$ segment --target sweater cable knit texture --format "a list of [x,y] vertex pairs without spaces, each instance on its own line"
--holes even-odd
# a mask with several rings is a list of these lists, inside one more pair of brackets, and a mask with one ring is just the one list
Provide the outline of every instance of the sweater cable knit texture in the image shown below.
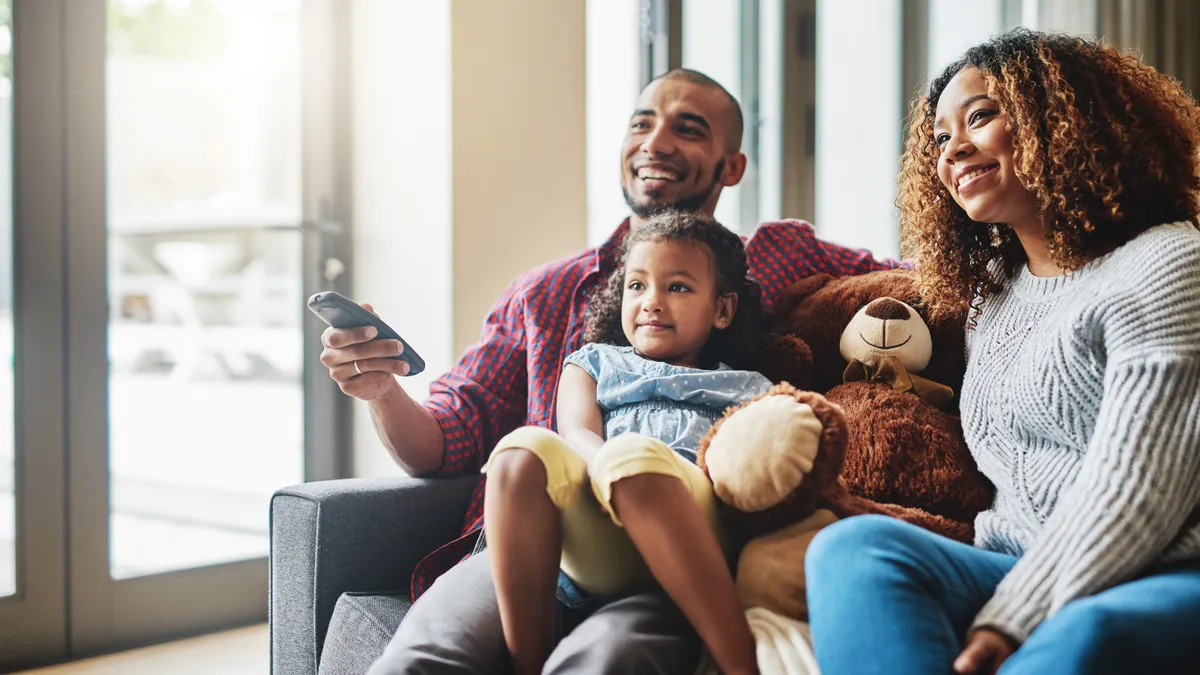
[[980,469],[997,487],[995,503],[976,520],[976,545],[1022,557],[974,621],[974,627],[992,626],[1020,641],[1067,603],[1134,578],[1158,563],[1200,558],[1200,304],[1200,233],[1189,222],[1155,226],[1113,252],[1061,277],[1038,278],[1022,267],[1002,291],[987,299],[976,327],[967,332],[968,365],[960,399],[965,437]]

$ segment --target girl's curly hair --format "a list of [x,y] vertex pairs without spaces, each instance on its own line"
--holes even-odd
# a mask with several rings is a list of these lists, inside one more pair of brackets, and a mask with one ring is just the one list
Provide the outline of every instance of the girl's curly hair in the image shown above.
[[924,302],[934,318],[977,316],[982,302],[1013,275],[1026,256],[1014,232],[1005,224],[973,222],[954,200],[938,178],[939,149],[932,132],[938,100],[952,77],[967,66],[980,69],[990,96],[1008,115],[1016,176],[1037,202],[1052,259],[1061,269],[1074,270],[1158,224],[1187,220],[1196,223],[1200,185],[1200,110],[1178,81],[1109,46],[1074,37],[1015,29],[973,48],[931,82],[928,94],[913,103],[899,182],[898,204],[905,251],[918,260],[918,285]]
[[629,342],[623,330],[621,310],[624,290],[625,268],[629,253],[637,243],[651,241],[684,241],[703,246],[709,252],[715,273],[717,294],[735,293],[738,297],[736,312],[729,326],[724,329],[714,328],[700,355],[702,367],[713,367],[719,362],[736,369],[752,369],[765,338],[763,311],[760,288],[748,275],[748,262],[744,244],[739,236],[708,216],[694,212],[670,211],[656,216],[630,230],[623,243],[617,268],[605,283],[597,289],[590,300],[584,339],[589,342],[628,346]]

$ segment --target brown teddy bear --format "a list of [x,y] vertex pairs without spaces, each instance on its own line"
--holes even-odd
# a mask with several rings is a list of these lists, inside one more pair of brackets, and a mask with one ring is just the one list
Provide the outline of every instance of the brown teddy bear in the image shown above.
[[992,487],[977,470],[964,442],[954,397],[961,384],[964,368],[964,333],[960,323],[929,324],[915,308],[919,300],[911,271],[887,271],[836,279],[820,274],[797,283],[775,306],[776,337],[764,373],[781,382],[765,394],[726,413],[700,445],[697,460],[713,482],[730,534],[748,541],[738,560],[737,591],[748,608],[760,607],[793,619],[806,620],[802,556],[817,531],[835,520],[858,514],[887,514],[967,543],[972,539],[974,515],[991,505]]

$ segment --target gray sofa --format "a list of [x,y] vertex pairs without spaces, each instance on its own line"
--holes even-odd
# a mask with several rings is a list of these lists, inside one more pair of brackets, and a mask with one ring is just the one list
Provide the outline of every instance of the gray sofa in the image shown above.
[[271,500],[270,611],[271,675],[362,675],[381,653],[410,605],[409,584],[413,568],[422,557],[459,534],[470,495],[480,477],[471,476],[452,479],[425,479],[403,478],[334,480],[306,483],[279,490]]

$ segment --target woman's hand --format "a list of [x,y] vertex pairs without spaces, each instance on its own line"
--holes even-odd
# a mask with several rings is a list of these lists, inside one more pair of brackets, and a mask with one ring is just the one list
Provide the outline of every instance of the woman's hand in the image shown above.
[[1017,647],[1007,635],[993,629],[981,628],[972,632],[965,647],[953,664],[955,672],[961,675],[994,675],[1005,661],[1016,651]]

